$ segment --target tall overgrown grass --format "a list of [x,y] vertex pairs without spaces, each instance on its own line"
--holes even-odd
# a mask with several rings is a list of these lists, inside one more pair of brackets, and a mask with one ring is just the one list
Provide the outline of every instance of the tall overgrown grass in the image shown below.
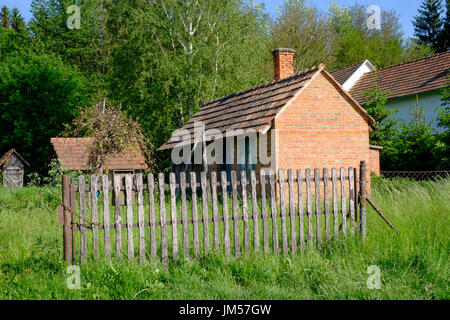
[[[431,182],[415,182],[407,180],[379,180],[372,186],[372,199],[400,231],[398,236],[369,208],[367,219],[367,241],[363,246],[357,237],[332,242],[320,251],[312,249],[293,255],[258,255],[250,254],[239,259],[226,257],[221,253],[213,252],[199,259],[179,261],[164,267],[158,262],[154,261],[141,266],[136,262],[114,260],[110,262],[90,262],[81,268],[81,290],[69,290],[65,282],[69,275],[62,260],[62,228],[57,223],[57,207],[60,202],[60,188],[29,187],[19,190],[0,189],[0,299],[7,299],[449,299],[449,258],[450,180]],[[369,276],[367,270],[373,264],[381,269],[381,289],[369,289],[366,283]]]

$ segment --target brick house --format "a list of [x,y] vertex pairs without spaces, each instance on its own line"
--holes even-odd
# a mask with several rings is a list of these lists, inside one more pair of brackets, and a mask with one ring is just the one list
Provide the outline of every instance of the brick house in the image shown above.
[[[272,52],[274,59],[274,81],[247,90],[229,95],[204,104],[202,108],[158,150],[172,149],[172,154],[180,152],[175,150],[189,145],[193,151],[206,145],[206,151],[213,140],[218,142],[217,133],[230,139],[223,144],[224,163],[209,163],[209,170],[255,170],[269,168],[274,170],[285,169],[309,168],[358,167],[361,160],[366,160],[371,171],[379,172],[379,149],[369,146],[369,132],[376,130],[375,122],[359,104],[322,65],[299,73],[294,72],[293,63],[296,51],[290,49],[277,49]],[[202,171],[203,164],[173,164],[173,171]],[[200,143],[195,143],[195,123],[204,123],[205,132]],[[261,150],[260,146],[262,141],[267,141],[267,152],[270,156],[270,163],[261,160]],[[256,139],[246,137],[249,131],[258,133]],[[239,140],[244,142],[239,146]],[[192,154],[186,158],[192,159]]]

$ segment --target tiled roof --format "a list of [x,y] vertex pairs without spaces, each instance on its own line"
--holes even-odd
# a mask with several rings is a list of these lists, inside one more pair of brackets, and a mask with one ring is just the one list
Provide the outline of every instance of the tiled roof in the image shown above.
[[[55,150],[62,168],[66,170],[86,170],[86,166],[89,158],[89,148],[95,140],[92,138],[52,138],[51,142]],[[103,168],[106,170],[114,170],[147,169],[148,167],[146,163],[145,158],[139,150],[131,150],[119,154],[108,157]]]
[[[195,122],[203,122],[205,125],[205,130],[216,129],[223,133],[227,130],[247,129],[252,128],[259,132],[267,127],[281,108],[306,84],[319,69],[316,67],[281,80],[259,85],[253,88],[223,97],[207,103],[181,128],[190,131],[191,136],[193,136],[194,126]],[[161,150],[172,148],[180,142],[182,135],[176,135],[181,138],[172,138],[158,149]]]
[[365,103],[362,93],[369,89],[374,88],[377,83],[379,88],[387,93],[389,99],[427,92],[445,87],[450,66],[450,52],[446,52],[415,61],[405,63],[385,68],[375,72],[366,73],[350,90],[350,93],[358,103],[363,104]]
[[348,66],[343,68],[332,71],[330,73],[334,78],[341,86],[357,71],[360,66],[364,64],[365,61],[361,61],[353,65]]
[[0,159],[0,165],[5,165],[13,154],[16,154],[28,167],[29,165],[29,163],[13,148],[4,154]]
[[[225,134],[227,130],[241,130],[253,129],[259,132],[266,130],[282,107],[286,105],[294,95],[306,85],[316,73],[322,71],[326,73],[331,81],[336,82],[324,69],[324,65],[321,65],[281,80],[260,85],[245,91],[226,96],[205,104],[182,128],[189,131],[191,139],[193,138],[194,128],[194,122],[203,122],[205,125],[205,130],[215,129]],[[170,149],[179,144],[183,137],[188,135],[177,134],[162,146],[158,150]],[[355,106],[365,119],[373,126],[373,121],[363,109],[353,101]],[[346,95],[348,94],[342,89],[342,93]],[[349,100],[353,100],[350,96]]]

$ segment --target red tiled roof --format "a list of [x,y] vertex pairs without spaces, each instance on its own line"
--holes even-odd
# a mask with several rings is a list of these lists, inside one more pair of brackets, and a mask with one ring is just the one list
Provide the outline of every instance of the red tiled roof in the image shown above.
[[[86,170],[89,157],[89,149],[94,141],[94,138],[52,138],[51,142],[55,150],[62,168],[66,170]],[[139,150],[131,150],[130,151],[124,152],[108,157],[104,165],[104,170],[116,170],[147,169],[148,167],[146,163],[145,158]]]
[[348,66],[343,68],[332,71],[330,73],[334,78],[341,86],[357,71],[360,66],[364,64],[365,61],[361,61],[353,65]]
[[376,84],[382,91],[386,92],[389,99],[422,93],[440,89],[446,86],[450,65],[450,52],[446,52],[415,61],[405,63],[385,68],[378,71],[367,73],[350,89],[349,93],[361,104],[365,103],[362,93],[369,89],[375,88]]
[[[259,132],[267,129],[282,107],[286,105],[294,96],[300,90],[311,80],[313,76],[319,72],[324,72],[329,80],[336,84],[339,88],[340,86],[329,73],[324,70],[325,66],[321,65],[281,80],[259,85],[251,89],[226,96],[205,104],[181,129],[188,130],[192,141],[194,135],[194,122],[202,122],[205,126],[205,130],[215,129],[225,134],[227,130],[241,130],[253,129]],[[351,102],[370,125],[374,125],[373,119],[369,116],[365,110],[361,107],[342,88],[338,89],[351,100]],[[179,134],[174,136],[157,150],[171,149],[180,143],[187,134]]]

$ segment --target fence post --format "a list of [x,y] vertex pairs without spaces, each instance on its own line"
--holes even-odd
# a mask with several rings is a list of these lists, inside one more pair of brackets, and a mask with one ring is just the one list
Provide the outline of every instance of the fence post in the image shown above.
[[361,236],[363,243],[365,242],[366,234],[366,204],[368,183],[367,178],[367,172],[366,161],[361,161],[360,166],[360,228]]
[[[75,222],[74,216],[72,212],[70,212],[70,224],[71,238],[72,264],[75,265],[76,251],[75,235],[75,231],[73,225],[74,220]],[[75,180],[71,177],[69,181],[70,185],[70,208],[74,211],[76,212],[76,187],[74,181]]]
[[72,262],[72,236],[71,231],[72,227],[71,222],[71,213],[65,208],[69,208],[71,206],[70,195],[70,177],[67,175],[63,175],[62,180],[62,199],[64,206],[64,222],[63,231],[64,253],[64,260],[70,265]]

